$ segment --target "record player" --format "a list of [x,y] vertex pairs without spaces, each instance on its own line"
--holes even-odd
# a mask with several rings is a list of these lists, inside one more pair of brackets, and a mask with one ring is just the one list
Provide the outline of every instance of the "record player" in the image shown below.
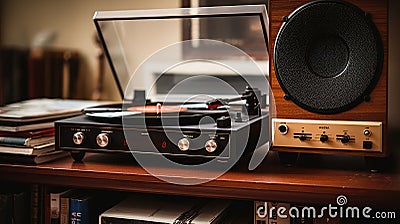
[[[73,158],[78,161],[83,159],[85,152],[120,153],[130,153],[136,157],[162,157],[181,164],[192,164],[197,165],[214,160],[223,163],[235,163],[242,157],[249,157],[256,148],[270,142],[269,125],[269,106],[268,63],[268,23],[265,6],[261,5],[234,6],[148,10],[113,11],[95,12],[94,21],[122,98],[123,103],[83,109],[83,115],[55,122],[57,149],[70,151]],[[247,24],[252,26],[254,33],[231,38],[232,29],[239,24]],[[219,29],[210,29],[214,26],[218,25]]]

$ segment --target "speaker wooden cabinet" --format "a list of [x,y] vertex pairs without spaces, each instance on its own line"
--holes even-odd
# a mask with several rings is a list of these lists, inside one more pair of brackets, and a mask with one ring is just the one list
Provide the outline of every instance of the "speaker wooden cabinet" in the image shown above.
[[[399,129],[400,123],[395,114],[400,111],[395,98],[400,95],[398,89],[398,67],[392,54],[399,50],[398,41],[399,33],[394,26],[398,17],[391,4],[396,5],[395,1],[356,0],[342,1],[315,1],[299,0],[295,1],[279,0],[272,0],[270,4],[270,82],[276,106],[276,117],[280,119],[289,119],[287,125],[285,120],[280,120],[275,125],[274,134],[280,136],[288,134],[279,130],[279,125],[286,125],[289,130],[291,120],[300,123],[287,138],[296,138],[299,147],[291,147],[274,143],[273,149],[282,152],[303,152],[310,153],[352,155],[372,157],[386,157],[399,147],[390,144],[389,136]],[[370,140],[369,124],[365,124],[357,129],[363,133],[351,133],[350,128],[340,127],[338,133],[329,132],[329,129],[335,129],[336,122],[342,123],[350,121],[382,122],[382,139]],[[345,151],[329,145],[340,141],[351,149]],[[304,127],[302,120],[313,123],[317,131],[310,130]],[[372,145],[378,143],[382,145],[381,150],[369,150]],[[362,24],[371,29],[364,34]],[[323,147],[315,147],[306,145],[311,142]],[[284,36],[284,32],[300,31],[299,32]],[[367,130],[363,138],[355,137],[359,134],[364,135],[363,130]],[[357,141],[361,147],[350,146]],[[279,40],[280,35],[287,38]],[[288,28],[293,19],[292,28]],[[325,120],[320,125],[319,120]],[[342,139],[345,136],[351,140]],[[369,48],[364,50],[359,48]]]

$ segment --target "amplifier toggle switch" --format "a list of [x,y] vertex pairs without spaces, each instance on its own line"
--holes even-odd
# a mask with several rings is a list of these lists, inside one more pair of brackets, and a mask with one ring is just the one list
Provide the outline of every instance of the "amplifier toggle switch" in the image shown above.
[[75,133],[74,133],[73,137],[73,141],[75,145],[78,145],[82,144],[83,141],[85,137],[83,133],[81,132],[77,132]]
[[335,139],[339,140],[344,144],[351,142],[349,141],[354,141],[355,139],[350,137],[349,135],[345,134],[343,135],[336,135],[337,138]]
[[96,140],[97,145],[101,147],[106,147],[109,143],[110,140],[108,134],[106,133],[101,133],[97,135]]
[[300,133],[294,133],[294,138],[297,138],[301,141],[305,141],[311,139],[312,139],[312,134],[310,133],[306,133],[302,132]]

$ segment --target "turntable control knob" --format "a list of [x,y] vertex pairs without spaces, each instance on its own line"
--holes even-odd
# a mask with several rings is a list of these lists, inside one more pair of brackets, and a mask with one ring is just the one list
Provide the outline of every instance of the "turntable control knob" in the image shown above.
[[178,148],[182,151],[187,151],[189,149],[190,145],[190,143],[188,139],[187,138],[183,138],[179,140],[178,143]]
[[75,145],[79,145],[82,144],[82,143],[84,139],[85,138],[83,133],[81,132],[78,132],[74,133],[73,137],[73,141]]
[[348,143],[351,139],[349,135],[345,135],[339,140],[343,143]]
[[98,146],[102,147],[106,147],[109,143],[110,139],[109,140],[109,135],[105,133],[101,133],[99,134],[98,134],[96,138],[96,143],[97,141]]
[[217,148],[217,144],[215,140],[211,139],[207,141],[205,145],[205,147],[206,151],[210,153],[214,152]]
[[321,134],[320,137],[320,141],[323,142],[327,142],[329,138],[328,135],[324,134]]

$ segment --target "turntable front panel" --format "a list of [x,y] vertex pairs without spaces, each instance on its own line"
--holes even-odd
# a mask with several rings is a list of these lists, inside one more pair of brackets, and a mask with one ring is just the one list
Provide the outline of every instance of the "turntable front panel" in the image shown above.
[[75,151],[88,151],[112,153],[112,152],[135,153],[185,157],[188,161],[192,158],[205,158],[210,159],[217,158],[223,161],[234,159],[242,153],[238,152],[247,148],[254,148],[267,142],[268,134],[259,135],[262,121],[267,128],[268,117],[268,113],[261,116],[245,122],[234,122],[233,126],[229,128],[218,128],[213,124],[207,124],[182,126],[148,127],[133,126],[123,127],[122,124],[94,122],[84,115],[68,119],[62,120],[56,122],[56,138],[58,150]]

